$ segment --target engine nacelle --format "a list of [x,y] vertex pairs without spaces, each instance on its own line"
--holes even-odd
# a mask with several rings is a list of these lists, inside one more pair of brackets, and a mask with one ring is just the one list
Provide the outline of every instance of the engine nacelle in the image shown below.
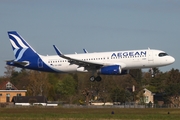
[[112,66],[108,66],[102,67],[102,68],[98,70],[98,73],[106,75],[121,75],[128,74],[128,70],[121,70],[121,66],[119,65],[110,65]]

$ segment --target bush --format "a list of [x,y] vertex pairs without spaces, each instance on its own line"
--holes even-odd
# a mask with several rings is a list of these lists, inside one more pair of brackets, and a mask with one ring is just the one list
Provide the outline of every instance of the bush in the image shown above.
[[0,103],[0,107],[4,108],[5,107],[7,106],[7,103]]

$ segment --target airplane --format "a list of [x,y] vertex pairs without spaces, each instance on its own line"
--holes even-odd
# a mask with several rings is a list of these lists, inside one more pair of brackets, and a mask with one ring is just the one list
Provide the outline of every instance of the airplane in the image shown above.
[[[65,73],[86,72],[91,72],[92,76],[89,78],[91,82],[97,81],[101,81],[101,79],[100,74],[107,75],[123,75],[128,74],[130,69],[137,69],[148,68],[159,67],[169,65],[175,62],[175,58],[169,55],[165,52],[160,50],[152,49],[129,50],[121,51],[101,52],[93,53],[89,53],[84,49],[85,53],[81,54],[63,54],[54,44],[53,46],[57,55],[49,55],[47,56],[41,55],[34,50],[16,31],[8,31],[8,35],[10,40],[15,57],[15,59],[6,61],[6,64],[12,66],[29,69],[41,71],[61,73]],[[97,73],[97,76],[93,75]]]

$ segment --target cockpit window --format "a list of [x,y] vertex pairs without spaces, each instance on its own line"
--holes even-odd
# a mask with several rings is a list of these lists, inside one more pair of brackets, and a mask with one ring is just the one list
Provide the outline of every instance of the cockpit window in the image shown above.
[[159,57],[167,56],[169,54],[165,53],[159,53]]

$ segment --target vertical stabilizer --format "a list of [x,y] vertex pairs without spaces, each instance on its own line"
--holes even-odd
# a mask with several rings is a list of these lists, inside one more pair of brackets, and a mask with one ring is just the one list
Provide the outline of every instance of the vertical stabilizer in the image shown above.
[[15,61],[21,61],[26,60],[32,57],[37,57],[37,53],[24,39],[15,31],[9,31],[8,34],[12,47],[15,57]]

